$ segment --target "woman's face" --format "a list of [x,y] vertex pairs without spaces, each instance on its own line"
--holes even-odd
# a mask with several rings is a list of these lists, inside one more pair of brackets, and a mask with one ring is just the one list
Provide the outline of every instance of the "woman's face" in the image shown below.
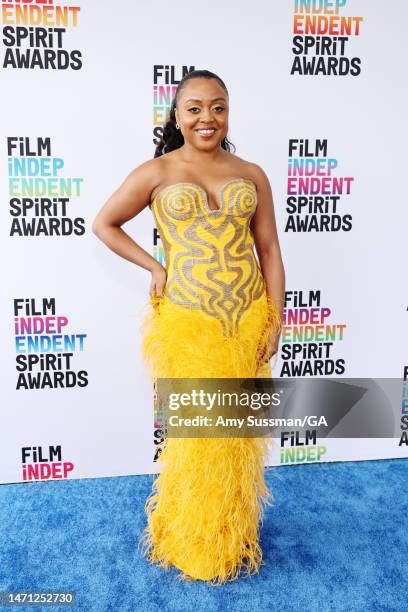
[[215,78],[191,78],[180,92],[177,106],[175,112],[176,121],[179,125],[185,142],[196,148],[208,150],[218,147],[223,139],[228,135],[228,95]]

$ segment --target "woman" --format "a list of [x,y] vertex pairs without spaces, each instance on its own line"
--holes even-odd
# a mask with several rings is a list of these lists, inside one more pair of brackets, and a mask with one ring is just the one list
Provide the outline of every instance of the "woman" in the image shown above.
[[[283,313],[285,276],[277,233],[271,188],[265,172],[256,164],[248,162],[231,153],[228,132],[229,95],[224,82],[211,71],[199,70],[186,74],[180,82],[155,157],[134,169],[97,215],[92,226],[94,233],[114,252],[151,272],[149,311],[142,322],[142,353],[153,378],[210,378],[271,377],[270,359],[277,351]],[[163,466],[146,503],[147,525],[140,542],[149,561],[167,569],[173,565],[181,570],[180,579],[199,579],[219,584],[236,579],[244,568],[247,574],[257,573],[262,562],[262,551],[259,545],[259,524],[263,514],[263,505],[274,499],[264,480],[264,466],[268,448],[266,438],[167,438],[160,459]],[[151,208],[165,250],[166,268],[138,245],[121,229],[121,225],[142,211],[148,204]],[[254,254],[255,242],[259,263]]]

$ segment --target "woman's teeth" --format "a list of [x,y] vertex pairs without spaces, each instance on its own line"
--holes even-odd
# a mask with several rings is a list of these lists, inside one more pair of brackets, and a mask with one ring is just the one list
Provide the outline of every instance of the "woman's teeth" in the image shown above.
[[204,135],[210,135],[214,133],[215,131],[215,129],[206,129],[200,130],[201,129],[197,130],[199,134]]

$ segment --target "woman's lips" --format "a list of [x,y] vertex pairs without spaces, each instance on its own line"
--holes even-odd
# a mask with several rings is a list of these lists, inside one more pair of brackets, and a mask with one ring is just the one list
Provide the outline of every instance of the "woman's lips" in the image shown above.
[[214,134],[216,130],[213,128],[209,128],[207,129],[200,129],[196,130],[199,136],[206,139],[211,138]]

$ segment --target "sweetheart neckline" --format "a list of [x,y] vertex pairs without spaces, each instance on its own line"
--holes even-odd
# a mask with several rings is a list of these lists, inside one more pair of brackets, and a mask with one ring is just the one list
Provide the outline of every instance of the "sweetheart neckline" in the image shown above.
[[215,209],[210,208],[207,193],[203,187],[196,183],[191,181],[178,181],[165,186],[159,190],[156,194],[154,198],[150,203],[152,206],[156,201],[157,199],[165,190],[178,185],[190,185],[195,187],[201,191],[207,210],[211,213],[219,213],[223,211],[224,203],[224,198],[223,194],[225,190],[231,183],[236,182],[243,181],[250,182],[255,187],[255,191],[257,190],[256,183],[251,179],[246,178],[242,177],[235,177],[222,184],[218,191],[220,198],[221,206],[219,206]]

